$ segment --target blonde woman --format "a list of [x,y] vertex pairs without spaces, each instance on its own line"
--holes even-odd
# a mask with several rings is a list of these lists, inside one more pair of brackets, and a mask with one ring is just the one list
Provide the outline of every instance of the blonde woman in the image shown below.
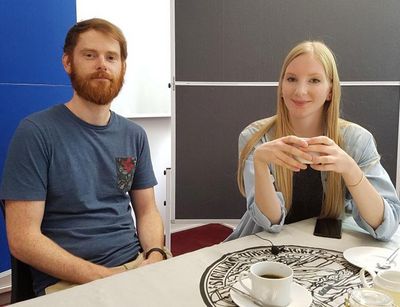
[[339,109],[341,92],[338,74],[334,56],[330,49],[320,41],[305,41],[294,47],[287,56],[282,67],[277,94],[277,112],[275,116],[254,122],[244,129],[239,138],[238,186],[241,192],[247,199],[247,210],[240,223],[228,240],[265,230],[272,232],[280,232],[282,225],[313,217],[341,218],[345,211],[351,213],[359,226],[370,233],[372,237],[382,240],[389,240],[398,227],[400,218],[400,202],[395,189],[387,173],[380,163],[380,159],[373,137],[365,128],[339,118]]

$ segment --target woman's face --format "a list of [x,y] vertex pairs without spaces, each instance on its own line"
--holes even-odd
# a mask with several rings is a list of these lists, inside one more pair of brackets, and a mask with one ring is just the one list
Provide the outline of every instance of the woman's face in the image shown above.
[[320,120],[323,113],[323,107],[326,101],[327,100],[331,100],[331,83],[327,78],[323,65],[310,53],[306,53],[297,57],[289,63],[284,74],[282,82],[282,96],[285,104],[289,112],[289,116],[291,120],[301,119]]

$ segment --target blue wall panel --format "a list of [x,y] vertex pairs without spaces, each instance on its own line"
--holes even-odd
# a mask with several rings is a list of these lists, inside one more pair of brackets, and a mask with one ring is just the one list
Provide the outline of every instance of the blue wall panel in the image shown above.
[[[72,0],[20,0],[16,1],[10,0],[1,0],[0,5],[0,36],[2,40],[0,47],[0,172],[2,175],[5,158],[8,146],[15,129],[22,118],[31,113],[68,100],[72,93],[68,77],[64,71],[61,62],[64,39],[68,30],[76,21],[76,2]],[[0,214],[0,272],[10,269],[10,261],[2,214]]]
[[0,36],[2,40],[0,47],[0,83],[68,84],[69,81],[63,70],[61,62],[63,43],[67,30],[76,22],[76,9],[75,1],[67,0],[28,0],[8,1],[2,0],[0,3]]

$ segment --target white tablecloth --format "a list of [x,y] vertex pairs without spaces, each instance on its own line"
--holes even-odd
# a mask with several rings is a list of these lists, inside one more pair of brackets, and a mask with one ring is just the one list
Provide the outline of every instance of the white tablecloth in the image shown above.
[[[116,275],[56,293],[20,303],[14,306],[94,306],[98,307],[105,306],[194,306],[206,306],[200,292],[200,278],[210,265],[228,253],[256,246],[268,245],[268,243],[253,235],[216,245],[169,259],[165,261]],[[386,247],[391,249],[400,246],[400,229],[389,242],[383,242],[377,241],[360,230],[355,224],[352,219],[348,219],[344,222],[342,239],[333,239],[313,236],[313,231],[315,220],[311,219],[284,226],[280,234],[272,234],[264,232],[258,234],[269,239],[276,245],[297,245],[322,248],[331,250],[342,251],[355,246],[369,246]]]

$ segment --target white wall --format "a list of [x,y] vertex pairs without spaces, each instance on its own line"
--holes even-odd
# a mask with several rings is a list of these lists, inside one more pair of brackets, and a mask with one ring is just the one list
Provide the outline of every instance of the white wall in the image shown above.
[[145,129],[149,140],[154,171],[158,182],[155,188],[156,203],[165,222],[166,179],[163,171],[171,165],[171,94],[167,84],[171,82],[170,45],[170,1],[162,0],[113,0],[111,8],[109,0],[77,0],[77,21],[95,17],[107,19],[121,28],[127,40],[128,46],[127,71],[125,77],[125,82],[120,94],[112,103],[112,110],[121,115],[131,119]]
[[171,81],[170,10],[170,0],[115,0],[111,2],[107,0],[76,0],[78,21],[85,19],[96,17],[107,19],[121,28],[127,40],[128,48],[127,68],[124,85],[120,93],[112,103],[112,110],[121,115],[130,119],[140,125],[146,130],[149,140],[154,171],[158,182],[155,188],[156,203],[165,222],[166,180],[164,170],[171,166],[171,94],[168,85]]
[[113,103],[112,108],[116,113],[129,118],[160,116],[170,116],[171,112],[170,105],[170,90],[167,85],[170,81],[170,0],[112,0],[76,0],[78,21],[96,17],[106,19],[119,27],[123,32],[126,38],[128,47],[127,69],[125,77],[125,84],[120,93]]
[[166,199],[166,177],[164,174],[164,170],[169,167],[171,167],[171,117],[160,117],[158,118],[135,118],[131,120],[144,128],[147,134],[150,146],[152,161],[155,174],[158,184],[155,188],[155,192],[156,202],[162,217],[165,223],[165,211],[164,202]]

